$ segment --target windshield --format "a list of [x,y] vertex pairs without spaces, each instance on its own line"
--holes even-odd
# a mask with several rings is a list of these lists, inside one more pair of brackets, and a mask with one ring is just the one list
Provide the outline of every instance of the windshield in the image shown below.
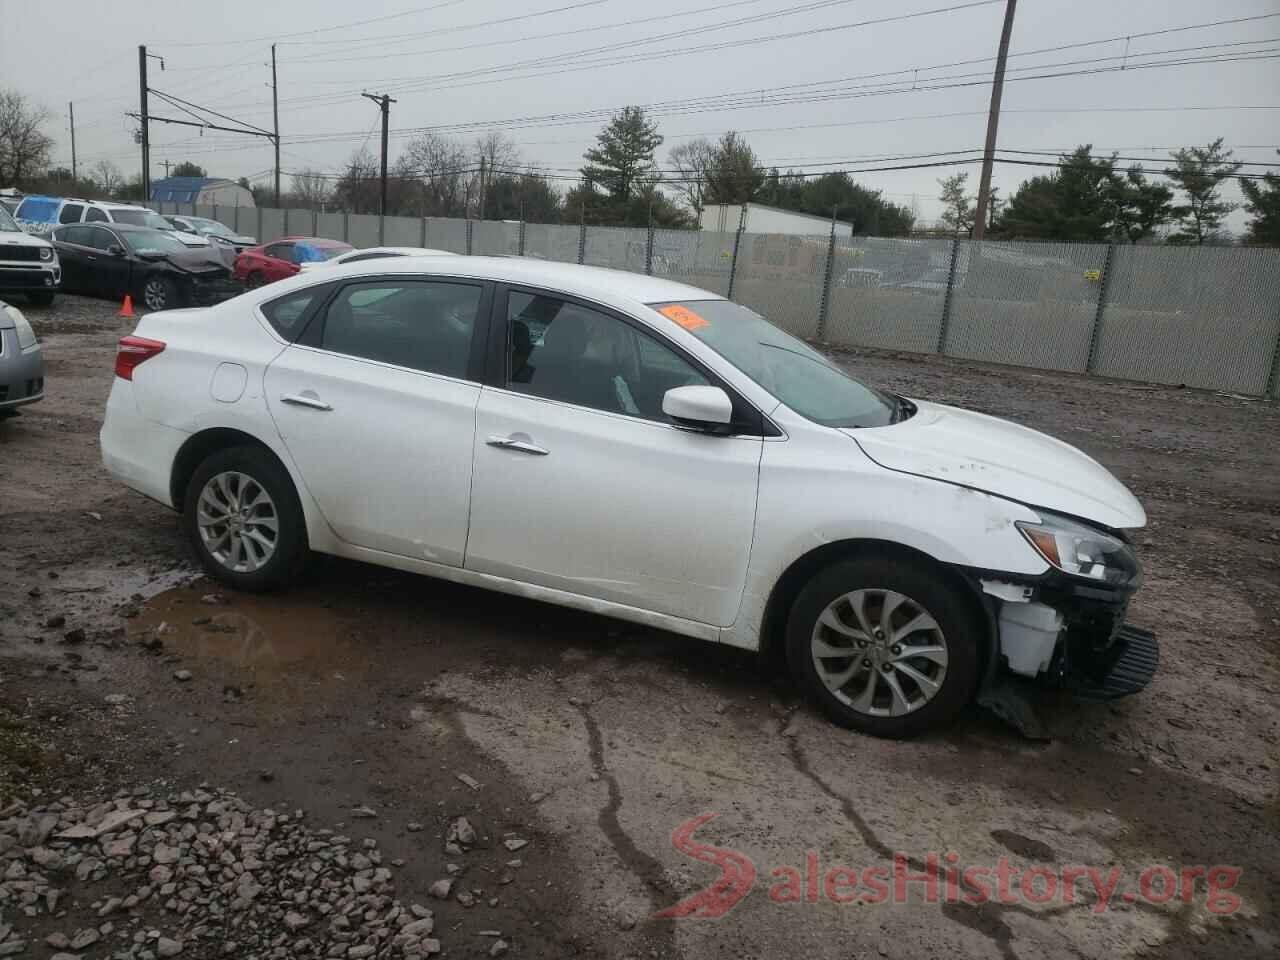
[[207,235],[212,235],[229,238],[233,238],[235,234],[233,231],[220,222],[204,218],[190,218],[190,222],[194,225],[199,233]]
[[876,427],[894,423],[900,409],[897,399],[854,380],[813,349],[742,305],[722,300],[650,304],[659,314],[693,334],[792,410],[820,424],[833,427]]
[[23,232],[11,215],[6,207],[0,204],[0,232]]
[[140,255],[152,253],[165,254],[183,252],[187,249],[182,243],[167,233],[163,233],[157,230],[127,231],[121,230],[120,234],[133,252]]
[[112,209],[110,212],[113,222],[151,227],[160,230],[173,230],[172,225],[164,218],[150,210],[132,209]]

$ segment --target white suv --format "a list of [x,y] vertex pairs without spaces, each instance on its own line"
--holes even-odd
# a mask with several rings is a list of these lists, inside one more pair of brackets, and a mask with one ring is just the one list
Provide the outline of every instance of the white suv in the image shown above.
[[82,222],[109,222],[151,227],[166,232],[188,247],[206,247],[211,244],[207,237],[179,231],[164,217],[148,208],[136,205],[97,201],[67,199],[59,215],[59,224]]
[[0,205],[0,295],[11,292],[23,292],[31,303],[44,306],[52,303],[61,282],[61,267],[56,250],[48,240],[26,233],[4,207]]

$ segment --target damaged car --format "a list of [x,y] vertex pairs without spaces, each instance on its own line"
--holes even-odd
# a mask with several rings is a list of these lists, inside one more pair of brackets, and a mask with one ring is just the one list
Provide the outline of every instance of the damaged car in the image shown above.
[[107,224],[96,223],[58,226],[53,232],[52,239],[61,259],[63,288],[68,291],[119,299],[128,294],[148,310],[157,311],[215,302],[236,295],[242,288],[231,279],[231,270],[218,251],[210,246],[190,248],[165,231],[119,223]]
[[1154,636],[1125,622],[1128,605],[1142,578],[1132,534],[1147,522],[1142,506],[1105,467],[1063,442],[1015,423],[866,385],[744,305],[665,278],[517,258],[404,257],[361,262],[296,276],[208,309],[149,315],[120,344],[101,437],[104,464],[123,483],[180,513],[195,553],[209,573],[238,590],[280,589],[298,576],[312,552],[337,555],[603,614],[784,659],[804,691],[835,722],[879,736],[901,737],[940,727],[975,698],[1017,723],[1022,709],[1010,677],[1101,699],[1136,692],[1149,682],[1159,658]]

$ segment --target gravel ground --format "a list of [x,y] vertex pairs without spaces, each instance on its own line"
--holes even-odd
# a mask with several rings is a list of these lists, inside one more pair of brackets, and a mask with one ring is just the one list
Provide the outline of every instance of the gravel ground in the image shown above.
[[[975,708],[944,733],[905,744],[869,740],[826,725],[773,670],[740,653],[613,621],[348,562],[322,559],[297,591],[269,598],[227,594],[196,576],[173,515],[107,479],[95,443],[117,337],[128,329],[108,303],[64,296],[52,309],[26,309],[46,345],[48,399],[0,425],[0,957],[272,957],[451,956],[599,957],[888,956],[1273,956],[1280,945],[1277,798],[1280,660],[1280,414],[1275,403],[903,355],[840,355],[858,375],[907,395],[950,402],[1020,421],[1080,446],[1112,469],[1144,502],[1152,522],[1139,538],[1147,575],[1130,617],[1162,637],[1162,671],[1143,695],[1102,707],[1046,697],[1042,712],[1054,741],[1031,745]],[[1085,896],[1072,903],[931,902],[922,884],[909,885],[904,906],[835,903],[813,883],[795,903],[777,892],[791,867],[892,865],[898,852],[910,870],[950,853],[957,864],[1053,868],[1076,864],[1124,871],[1119,890],[1132,894],[1149,865],[1238,867],[1232,912],[1214,912],[1198,885],[1192,900]],[[715,880],[718,847],[752,865],[750,894],[720,920],[656,915]],[[701,847],[672,833],[701,814],[696,830]]]

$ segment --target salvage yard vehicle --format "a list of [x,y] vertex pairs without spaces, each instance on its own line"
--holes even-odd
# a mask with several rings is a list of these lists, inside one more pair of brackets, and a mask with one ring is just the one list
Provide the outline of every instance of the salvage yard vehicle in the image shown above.
[[1142,577],[1129,532],[1146,524],[1142,506],[1104,467],[1065,443],[1010,422],[865,386],[743,305],[665,278],[510,258],[420,257],[375,260],[302,275],[206,310],[148,315],[120,344],[101,437],[104,464],[124,484],[178,511],[201,564],[224,583],[246,591],[278,588],[295,578],[314,550],[604,614],[750,650],[782,651],[799,683],[834,721],[877,735],[906,736],[943,723],[976,696],[988,703],[1010,673],[1102,698],[1137,691],[1151,678],[1159,651],[1153,636],[1124,624],[1125,610]]
[[17,308],[0,299],[0,418],[10,416],[20,407],[43,399],[45,370],[41,346],[30,324]]
[[62,262],[64,288],[70,291],[118,299],[127,294],[135,298],[149,310],[158,311],[194,304],[206,304],[235,295],[243,289],[230,280],[230,270],[213,247],[188,248],[167,232],[124,224],[97,223],[58,226],[51,235]]
[[166,232],[190,247],[208,247],[211,241],[204,237],[179,231],[165,218],[148,208],[132,204],[34,195],[26,197],[18,209],[16,217],[23,229],[31,233],[47,235],[59,226],[80,223],[126,224],[147,227]]
[[286,237],[274,242],[245,250],[236,257],[233,268],[233,277],[251,287],[257,287],[299,274],[303,263],[320,262],[335,258],[354,249],[350,244],[323,238],[301,237]]
[[201,217],[181,215],[167,215],[163,218],[179,233],[204,237],[212,243],[230,248],[237,254],[250,247],[256,246],[258,241],[254,237],[240,234],[218,221]]
[[0,294],[22,291],[31,303],[42,306],[52,305],[61,283],[62,269],[55,248],[48,240],[26,233],[4,207],[0,207]]

